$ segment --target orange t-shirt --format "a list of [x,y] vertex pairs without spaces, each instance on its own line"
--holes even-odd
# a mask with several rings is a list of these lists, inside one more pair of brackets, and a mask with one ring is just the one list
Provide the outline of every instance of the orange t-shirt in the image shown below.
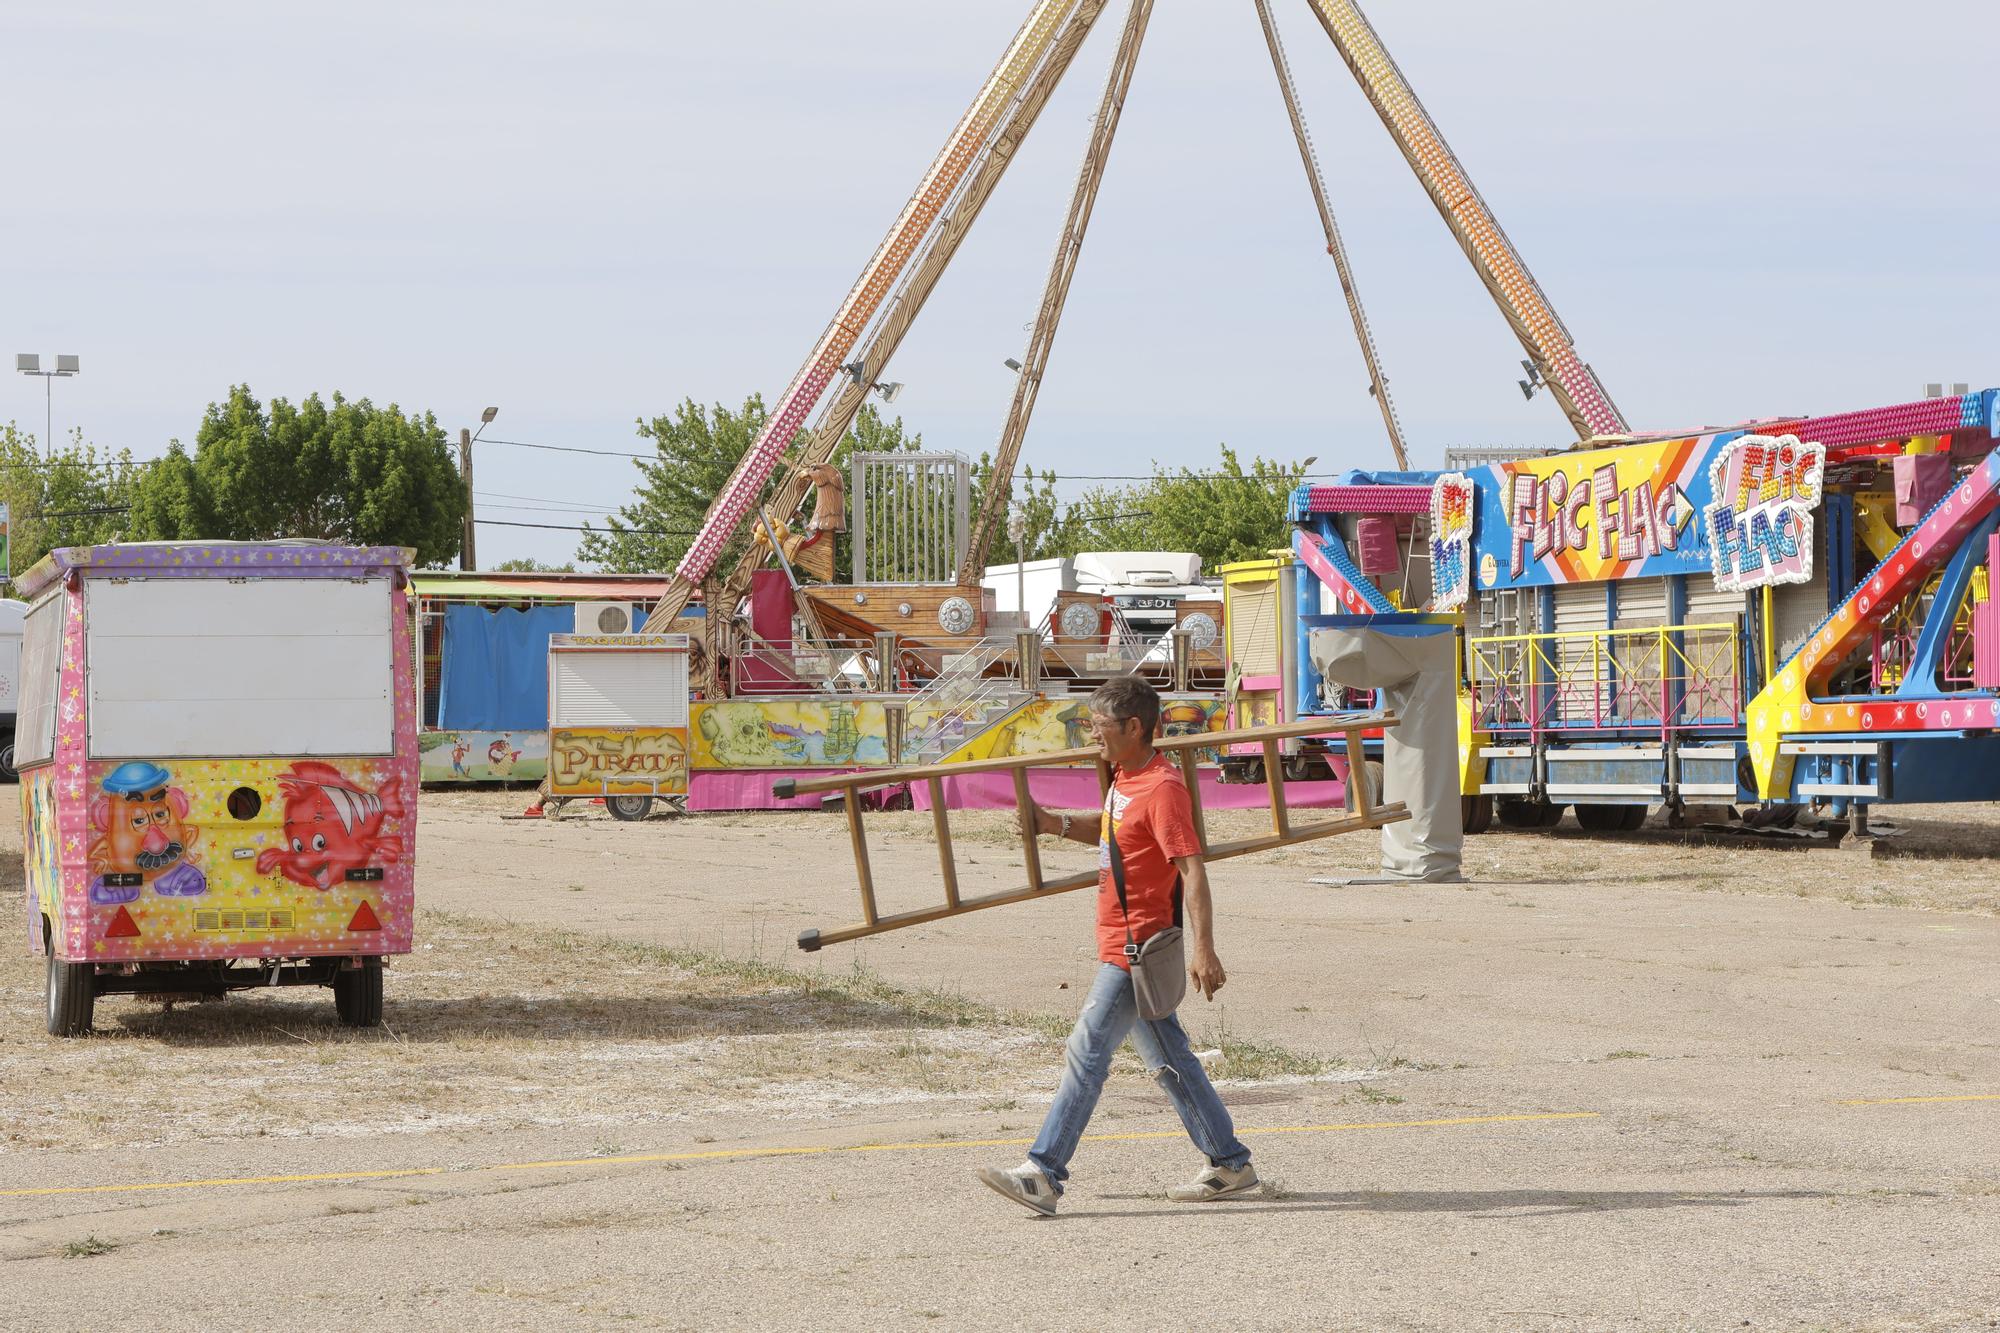
[[1127,917],[1122,911],[1114,882],[1108,837],[1116,835],[1124,866],[1131,937],[1141,945],[1156,932],[1176,924],[1175,887],[1179,877],[1172,858],[1201,855],[1201,845],[1193,822],[1191,800],[1179,770],[1159,754],[1136,773],[1119,772],[1100,823],[1100,885],[1097,907],[1097,930],[1101,961],[1130,968],[1123,951],[1127,942]]

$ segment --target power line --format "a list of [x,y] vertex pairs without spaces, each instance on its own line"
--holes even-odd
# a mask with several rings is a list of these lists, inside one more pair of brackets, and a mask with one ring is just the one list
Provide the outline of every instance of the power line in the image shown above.
[[481,501],[481,511],[491,510],[556,514],[610,514],[623,506],[598,507],[594,506],[566,506],[494,503]]
[[25,520],[43,520],[95,516],[118,513],[128,513],[133,508],[129,504],[116,506],[102,506],[75,510],[38,513],[26,513],[21,517]]
[[508,440],[484,436],[478,443],[503,445],[548,451],[641,459],[659,459],[659,452],[642,453]]
[[573,502],[559,501],[549,497],[524,495],[486,491],[476,491],[475,494],[480,498],[506,499],[528,501],[553,505],[575,504],[580,508],[596,509],[615,508],[615,505],[608,506],[593,502]]
[[111,469],[121,468],[135,469],[153,466],[163,460],[153,459],[122,461],[118,460],[88,461],[77,459],[52,459],[0,464],[0,471],[42,471],[60,468],[70,468],[82,470]]
[[[1181,473],[1106,474],[1044,473],[1025,467],[1016,476],[1016,480],[1039,480],[1048,475],[1059,481],[1151,481],[1163,476],[1170,480],[1213,480],[1266,484],[1279,479],[1218,472],[1198,472],[1184,469]],[[659,451],[644,453],[508,440],[486,437],[478,442],[541,450],[659,461]],[[1335,477],[1337,473],[1301,474],[1299,480]]]
[[698,535],[695,531],[668,531],[626,528],[614,529],[607,527],[595,528],[578,525],[562,525],[476,518],[475,522],[480,525],[504,526],[536,529],[597,532],[606,535],[631,535],[692,538]]
[[[661,530],[630,528],[590,527],[582,525],[535,523],[522,521],[475,518],[474,522],[480,525],[503,526],[547,530],[572,531],[588,531],[608,535],[629,535],[682,538],[692,538],[699,535],[695,530]],[[1078,520],[1086,524],[1094,524],[1123,519],[1151,517],[1150,511],[1131,511],[1106,515],[1077,515]]]

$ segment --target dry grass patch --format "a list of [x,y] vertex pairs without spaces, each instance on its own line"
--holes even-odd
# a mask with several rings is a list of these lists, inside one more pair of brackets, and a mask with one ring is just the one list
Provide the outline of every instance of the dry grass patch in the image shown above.
[[635,1123],[717,1119],[733,1111],[808,1117],[851,1107],[1010,1093],[1027,1078],[1045,1081],[1061,1035],[1048,1022],[1020,1022],[947,992],[898,989],[865,972],[818,973],[426,911],[419,915],[418,950],[391,967],[384,1029],[355,1031],[337,1025],[329,991],[308,989],[240,994],[218,1003],[173,1005],[118,997],[100,999],[95,1037],[59,1042],[41,1032],[40,961],[12,954],[0,959],[0,1152],[151,1144],[251,1136],[331,1136],[561,1125],[599,1130],[598,1142]]
[[[0,957],[0,1152],[138,1146],[247,1137],[333,1137],[559,1126],[589,1134],[598,1154],[615,1157],[645,1123],[726,1123],[730,1117],[821,1118],[860,1108],[933,1104],[940,1112],[1045,1098],[1053,1089],[1068,1020],[1002,1012],[951,991],[894,986],[867,970],[812,970],[426,910],[419,914],[417,951],[391,967],[383,1029],[354,1031],[337,1025],[328,991],[303,989],[239,994],[219,1003],[166,1005],[121,997],[101,999],[93,1038],[60,1042],[41,1033],[39,960]],[[1222,1035],[1222,1077],[1248,1078],[1317,1071],[1324,1063]],[[1129,1053],[1119,1064],[1120,1077],[1144,1077]]]

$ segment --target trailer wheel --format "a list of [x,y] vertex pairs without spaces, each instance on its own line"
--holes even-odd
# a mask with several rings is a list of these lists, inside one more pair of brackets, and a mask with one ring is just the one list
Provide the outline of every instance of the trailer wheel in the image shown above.
[[1566,806],[1522,799],[1500,800],[1496,810],[1500,823],[1505,827],[1516,829],[1544,829],[1554,827],[1559,824]]
[[13,733],[6,733],[0,743],[0,781],[17,782],[19,776],[15,761],[15,741]]
[[[1371,809],[1382,804],[1383,786],[1383,765],[1377,760],[1366,760],[1363,766],[1361,780],[1368,795]],[[1350,780],[1343,794],[1344,807],[1350,812],[1358,812],[1358,807],[1351,772]]]
[[1620,831],[1635,831],[1644,827],[1650,809],[1644,803],[1622,807],[1625,816]]
[[1303,754],[1285,758],[1281,764],[1285,778],[1289,781],[1305,781],[1311,778],[1315,766],[1311,757]]
[[1491,795],[1463,795],[1461,799],[1461,808],[1463,832],[1469,835],[1482,834],[1488,831],[1492,824],[1494,801]]
[[49,932],[45,929],[44,935],[47,964],[46,987],[47,1032],[54,1037],[86,1036],[91,1032],[94,1003],[94,969],[88,964],[63,962],[56,957]]
[[337,1014],[341,1024],[351,1027],[372,1027],[381,1025],[383,1008],[383,968],[380,958],[367,958],[359,968],[338,970],[332,984]]
[[649,814],[652,802],[652,797],[627,795],[605,797],[605,806],[614,819],[625,821],[643,821]]
[[1578,824],[1583,829],[1594,832],[1612,832],[1619,831],[1626,827],[1626,812],[1629,807],[1621,805],[1604,805],[1578,803],[1575,811]]

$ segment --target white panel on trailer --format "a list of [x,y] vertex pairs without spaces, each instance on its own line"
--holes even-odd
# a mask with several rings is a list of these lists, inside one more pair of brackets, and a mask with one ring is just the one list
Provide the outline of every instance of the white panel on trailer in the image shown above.
[[[1544,640],[1546,660],[1555,670],[1559,686],[1553,717],[1560,722],[1581,726],[1607,723],[1611,697],[1608,680],[1601,669],[1603,639],[1582,636]],[[1559,634],[1606,630],[1609,626],[1605,582],[1586,582],[1556,586],[1554,592],[1554,631]]]
[[1242,676],[1259,677],[1279,674],[1281,670],[1278,611],[1280,598],[1279,574],[1268,579],[1244,580],[1228,585],[1228,626],[1230,655]]
[[26,603],[11,599],[0,599],[0,714],[16,714],[19,700],[21,657],[25,618],[28,608]]
[[56,732],[56,709],[59,666],[67,599],[60,588],[45,596],[25,618],[20,706],[16,721],[16,769],[52,759]]
[[17,711],[19,698],[22,639],[19,634],[11,635],[0,635],[0,714],[13,714]]
[[1668,623],[1667,579],[1661,577],[1622,580],[1616,584],[1616,623],[1618,628],[1631,628],[1656,626]]
[[[1653,726],[1660,721],[1666,690],[1663,676],[1676,670],[1670,655],[1663,661],[1661,635],[1636,633],[1618,636],[1611,651],[1615,656],[1615,717],[1621,726]],[[1619,629],[1634,630],[1659,627],[1668,623],[1668,586],[1665,577],[1628,579],[1617,583],[1616,625]]]
[[1686,576],[1686,612],[1683,623],[1696,624],[1740,621],[1746,610],[1745,594],[1739,591],[1718,590],[1710,573],[1696,573]]
[[1559,632],[1608,629],[1606,586],[1602,581],[1560,585],[1554,588],[1554,631]]
[[1803,583],[1776,585],[1772,590],[1772,605],[1776,644],[1776,659],[1781,662],[1798,650],[1829,612],[1828,562],[1826,556],[1826,522],[1814,523],[1813,541],[1814,547],[1811,578]]
[[393,752],[395,672],[388,579],[244,579],[86,579],[85,626],[90,754],[97,758],[165,758],[381,755]]
[[688,723],[687,652],[654,648],[616,649],[593,648],[550,651],[550,726],[555,727],[685,727]]

